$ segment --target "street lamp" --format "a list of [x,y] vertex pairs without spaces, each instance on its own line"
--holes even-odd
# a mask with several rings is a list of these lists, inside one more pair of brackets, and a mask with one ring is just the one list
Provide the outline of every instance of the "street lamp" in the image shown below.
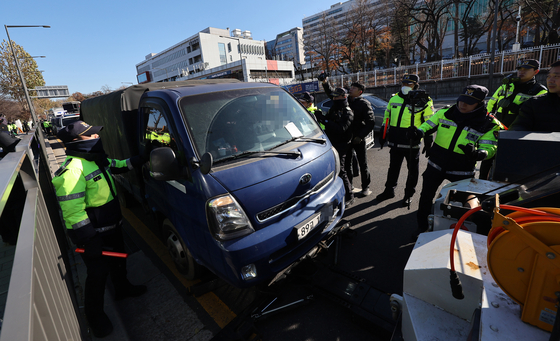
[[[4,25],[7,35],[9,42],[10,47],[16,66],[22,85],[31,114],[34,121],[34,124],[37,128],[38,124],[38,120],[31,101],[25,81],[22,73],[20,68],[18,59],[16,56],[11,39],[9,33],[8,28],[20,28],[35,27],[50,28],[50,26],[44,25]],[[41,140],[41,145],[45,142]]]
[[[22,85],[31,114],[34,122],[34,126],[38,128],[38,119],[34,110],[28,91],[23,75],[20,68],[18,59],[16,56],[11,39],[9,33],[8,28],[18,28],[35,27],[50,28],[50,26],[44,25],[4,25],[7,35],[10,47],[16,66]],[[46,147],[42,130],[38,129],[39,138],[39,142],[44,153],[46,153]]]

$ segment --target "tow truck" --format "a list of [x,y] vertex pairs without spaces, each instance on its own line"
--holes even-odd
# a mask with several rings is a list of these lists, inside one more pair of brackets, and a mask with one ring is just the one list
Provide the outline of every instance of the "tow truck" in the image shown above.
[[469,179],[450,183],[444,186],[435,202],[430,220],[431,231],[420,234],[404,270],[403,295],[393,294],[390,299],[393,315],[397,317],[399,334],[392,340],[560,340],[560,322],[557,316],[560,292],[560,166],[556,157],[560,151],[560,133],[540,133],[505,131],[500,133],[498,150],[492,180]]

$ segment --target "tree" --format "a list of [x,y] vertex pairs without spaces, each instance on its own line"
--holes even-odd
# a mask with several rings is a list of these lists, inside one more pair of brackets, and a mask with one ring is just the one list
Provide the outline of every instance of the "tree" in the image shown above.
[[[13,56],[8,41],[3,40],[0,46],[0,91],[19,102],[25,112],[29,110],[25,95]],[[46,85],[41,73],[38,69],[36,62],[23,48],[12,41],[14,51],[19,63],[27,88],[32,89],[36,87]]]
[[523,9],[524,17],[528,17],[529,21],[534,27],[536,33],[535,36],[535,45],[546,44],[554,44],[560,42],[558,35],[558,31],[560,27],[560,5],[559,0],[524,0],[523,3],[527,6]]
[[432,61],[441,59],[441,50],[448,22],[451,17],[449,7],[453,4],[453,0],[398,0],[398,6],[403,8],[406,13],[410,13],[412,19],[411,23],[417,33],[415,44],[427,54],[427,61]]
[[306,53],[312,56],[313,61],[328,73],[335,67],[335,62],[338,57],[338,31],[334,28],[338,25],[336,21],[333,17],[328,18],[325,12],[319,20],[316,27],[303,33],[306,44]]
[[4,115],[7,118],[8,122],[13,121],[17,119],[22,119],[22,111],[20,105],[15,101],[4,94],[0,94],[0,114]]

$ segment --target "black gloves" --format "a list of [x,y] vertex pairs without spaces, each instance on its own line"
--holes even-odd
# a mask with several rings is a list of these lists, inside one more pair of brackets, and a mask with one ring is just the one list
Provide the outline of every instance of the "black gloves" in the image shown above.
[[103,246],[103,241],[99,234],[94,235],[96,236],[91,237],[88,241],[83,244],[84,252],[84,256],[88,258],[95,258],[100,257],[102,256]]
[[357,136],[352,139],[352,144],[356,144],[356,145],[361,143],[364,140],[360,137]]
[[137,155],[130,158],[130,162],[134,168],[139,168],[145,163],[150,161],[150,154],[154,146],[151,140],[146,141],[146,145],[142,154]]
[[424,154],[426,154],[427,158],[429,156],[429,152],[432,146],[433,142],[433,136],[431,135],[429,135],[424,137],[424,146],[421,153]]
[[418,141],[424,136],[424,132],[418,128],[414,126],[410,126],[407,130],[406,137],[411,140]]
[[320,75],[319,73],[318,79],[319,81],[324,82],[328,76],[328,74],[324,72],[323,71]]
[[487,151],[480,149],[476,149],[474,145],[471,143],[466,144],[468,145],[458,145],[459,148],[464,152],[466,156],[475,161],[480,161],[484,160],[487,156]]

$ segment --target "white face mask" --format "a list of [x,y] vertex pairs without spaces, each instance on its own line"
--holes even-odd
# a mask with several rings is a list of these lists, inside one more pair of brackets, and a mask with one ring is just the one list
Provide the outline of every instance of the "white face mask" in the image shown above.
[[411,92],[412,88],[407,86],[402,86],[401,91],[404,95],[407,95],[409,92],[410,90]]

